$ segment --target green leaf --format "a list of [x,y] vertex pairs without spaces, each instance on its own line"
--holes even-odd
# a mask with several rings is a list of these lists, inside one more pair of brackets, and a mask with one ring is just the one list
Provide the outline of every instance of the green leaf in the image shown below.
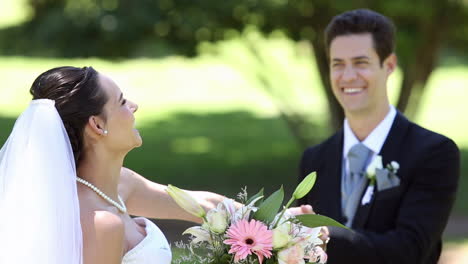
[[254,200],[259,197],[263,196],[264,189],[263,187],[260,191],[249,199],[248,200],[246,203],[247,205],[251,203]]
[[231,263],[232,257],[232,255],[228,254],[224,254],[209,264],[227,264]]
[[257,210],[252,218],[261,221],[265,223],[271,223],[278,212],[282,204],[284,197],[284,191],[282,185],[281,188],[275,192],[270,196],[260,205],[258,210]]
[[326,226],[334,226],[348,229],[350,229],[333,219],[322,215],[306,214],[302,215],[299,215],[295,217],[297,219],[305,226],[313,228],[315,227]]
[[312,172],[306,176],[296,188],[293,194],[293,196],[296,200],[300,199],[310,192],[310,191],[314,185],[316,180],[316,172]]

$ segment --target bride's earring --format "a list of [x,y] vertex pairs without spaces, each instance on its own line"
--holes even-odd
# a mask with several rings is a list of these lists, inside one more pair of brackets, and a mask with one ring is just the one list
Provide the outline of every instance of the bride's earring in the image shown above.
[[108,130],[104,130],[103,132],[106,137],[108,134]]

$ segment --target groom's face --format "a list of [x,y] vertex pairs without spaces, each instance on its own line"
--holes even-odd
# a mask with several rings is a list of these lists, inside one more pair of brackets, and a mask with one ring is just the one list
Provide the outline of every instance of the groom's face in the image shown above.
[[367,114],[372,112],[383,106],[388,107],[388,101],[386,89],[386,84],[388,77],[396,65],[396,59],[394,55],[391,55],[381,63],[373,44],[372,34],[366,33],[364,34],[354,34],[338,36],[330,43],[330,77],[332,89],[335,96],[343,108],[346,115],[359,114]]

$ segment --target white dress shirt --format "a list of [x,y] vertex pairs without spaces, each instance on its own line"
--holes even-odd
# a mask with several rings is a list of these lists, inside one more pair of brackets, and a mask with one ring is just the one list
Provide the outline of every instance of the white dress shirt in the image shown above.
[[[364,145],[372,151],[372,156],[367,162],[366,166],[372,162],[375,157],[379,154],[384,143],[389,133],[397,112],[394,106],[390,105],[390,109],[385,117],[372,131],[362,142]],[[349,163],[347,159],[347,155],[352,146],[360,142],[353,132],[350,127],[347,118],[344,121],[344,133],[343,156],[343,162],[345,171],[345,175],[348,175],[349,167]]]

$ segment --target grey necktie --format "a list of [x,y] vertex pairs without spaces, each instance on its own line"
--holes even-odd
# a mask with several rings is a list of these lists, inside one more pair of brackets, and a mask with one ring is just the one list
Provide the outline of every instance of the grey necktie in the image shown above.
[[359,200],[364,190],[366,183],[366,177],[364,177],[365,167],[371,153],[371,150],[367,148],[364,144],[358,143],[351,148],[348,153],[347,158],[349,162],[349,171],[347,175],[344,175],[341,186],[342,192],[342,204],[345,215],[347,219],[346,226],[351,227],[359,202]]

